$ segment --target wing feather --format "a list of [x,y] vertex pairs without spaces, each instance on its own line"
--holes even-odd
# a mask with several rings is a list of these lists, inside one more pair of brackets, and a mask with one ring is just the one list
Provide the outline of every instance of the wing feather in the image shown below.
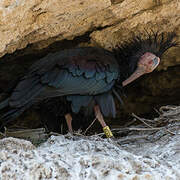
[[119,72],[119,68],[115,58],[111,53],[103,49],[90,47],[88,48],[79,48],[67,50],[48,55],[37,62],[31,66],[29,71],[26,75],[17,86],[14,91],[10,99],[10,105],[17,107],[23,106],[37,97],[42,97],[46,98],[46,96],[53,97],[54,92],[54,96],[75,95],[97,95],[109,91],[113,86],[118,76]]

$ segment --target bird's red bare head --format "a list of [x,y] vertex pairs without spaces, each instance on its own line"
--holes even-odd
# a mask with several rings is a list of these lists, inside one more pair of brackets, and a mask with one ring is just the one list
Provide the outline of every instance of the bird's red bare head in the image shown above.
[[123,82],[123,86],[124,86],[130,83],[144,74],[152,72],[159,64],[160,62],[160,58],[153,54],[154,53],[147,52],[146,53],[142,55],[139,61],[138,60],[137,68],[131,76],[124,81]]
[[143,74],[152,72],[159,64],[160,62],[160,58],[153,54],[149,52],[147,52],[143,55],[142,55],[137,65],[138,68],[141,69],[142,69]]

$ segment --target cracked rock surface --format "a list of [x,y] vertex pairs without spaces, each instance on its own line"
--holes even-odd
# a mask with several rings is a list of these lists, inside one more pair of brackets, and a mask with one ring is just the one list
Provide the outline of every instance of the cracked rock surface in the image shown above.
[[[5,180],[15,179],[20,180],[52,180],[56,179],[61,180],[115,180],[173,180],[179,180],[180,176],[180,143],[179,139],[180,133],[180,106],[166,106],[160,108],[161,116],[152,120],[143,119],[147,123],[136,126],[129,126],[129,131],[126,127],[119,129],[119,133],[126,132],[126,136],[112,139],[102,139],[100,134],[91,136],[82,136],[84,135],[73,136],[69,134],[54,136],[53,135],[43,143],[36,146],[29,141],[24,140],[11,137],[5,138],[0,140],[0,179]],[[160,127],[156,128],[157,124],[161,124]],[[146,126],[151,123],[151,128]],[[164,122],[164,127],[162,124]]]
[[113,143],[113,141],[104,140],[99,138],[81,138],[61,135],[63,136],[52,136],[48,141],[36,148],[28,141],[12,138],[7,138],[0,141],[0,179],[5,180],[5,179],[32,180],[46,179],[79,180],[99,180],[103,179],[108,180],[108,179],[117,180],[135,180],[133,179],[143,180],[147,179],[156,180],[165,179],[178,180],[180,176],[180,149],[179,136],[175,136],[170,138],[161,140],[157,143],[142,143],[133,145],[126,145],[120,146]]
[[[112,47],[118,43],[122,43],[126,40],[131,38],[134,33],[138,33],[145,29],[149,30],[150,29],[162,31],[170,31],[175,30],[179,35],[180,31],[179,29],[180,21],[180,5],[178,0],[161,0],[157,1],[151,0],[112,0],[114,1],[106,0],[90,0],[86,1],[82,0],[55,0],[51,1],[45,0],[33,0],[29,1],[25,0],[2,0],[0,3],[0,57],[8,53],[12,53],[18,49],[22,49],[31,44],[34,49],[41,49],[46,47],[54,42],[66,39],[71,40],[88,32],[90,32],[91,42],[107,48],[107,49]],[[174,64],[177,60],[179,62],[180,60],[174,59]],[[176,54],[180,55],[176,49]],[[168,63],[172,66],[172,61]]]

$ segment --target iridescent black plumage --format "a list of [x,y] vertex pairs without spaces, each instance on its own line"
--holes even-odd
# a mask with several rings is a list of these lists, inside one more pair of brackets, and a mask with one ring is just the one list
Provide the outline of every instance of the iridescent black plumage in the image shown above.
[[[98,48],[90,47],[84,48],[78,48],[66,50],[49,55],[43,58],[31,66],[28,73],[22,78],[13,91],[9,98],[0,104],[0,109],[8,106],[11,108],[8,112],[3,115],[2,120],[8,120],[14,118],[19,115],[27,108],[36,102],[40,101],[46,98],[50,98],[60,96],[66,96],[67,101],[71,101],[71,107],[73,112],[78,113],[81,107],[87,106],[92,103],[90,101],[95,101],[101,105],[102,111],[105,115],[115,115],[115,110],[114,101],[112,96],[110,92],[119,74],[119,70],[117,62],[112,53],[106,50]],[[109,103],[104,103],[105,101]],[[109,106],[110,102],[111,106]]]

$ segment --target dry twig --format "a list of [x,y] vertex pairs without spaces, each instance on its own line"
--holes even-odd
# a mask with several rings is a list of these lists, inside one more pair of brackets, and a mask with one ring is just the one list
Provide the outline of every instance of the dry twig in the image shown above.
[[98,118],[95,118],[85,131],[83,134],[85,135],[87,132],[97,119]]
[[143,121],[143,125],[144,124],[150,128],[154,129],[153,128],[155,127],[153,127],[144,121],[145,120],[139,117],[133,113],[132,112],[132,116],[141,121],[142,123]]

